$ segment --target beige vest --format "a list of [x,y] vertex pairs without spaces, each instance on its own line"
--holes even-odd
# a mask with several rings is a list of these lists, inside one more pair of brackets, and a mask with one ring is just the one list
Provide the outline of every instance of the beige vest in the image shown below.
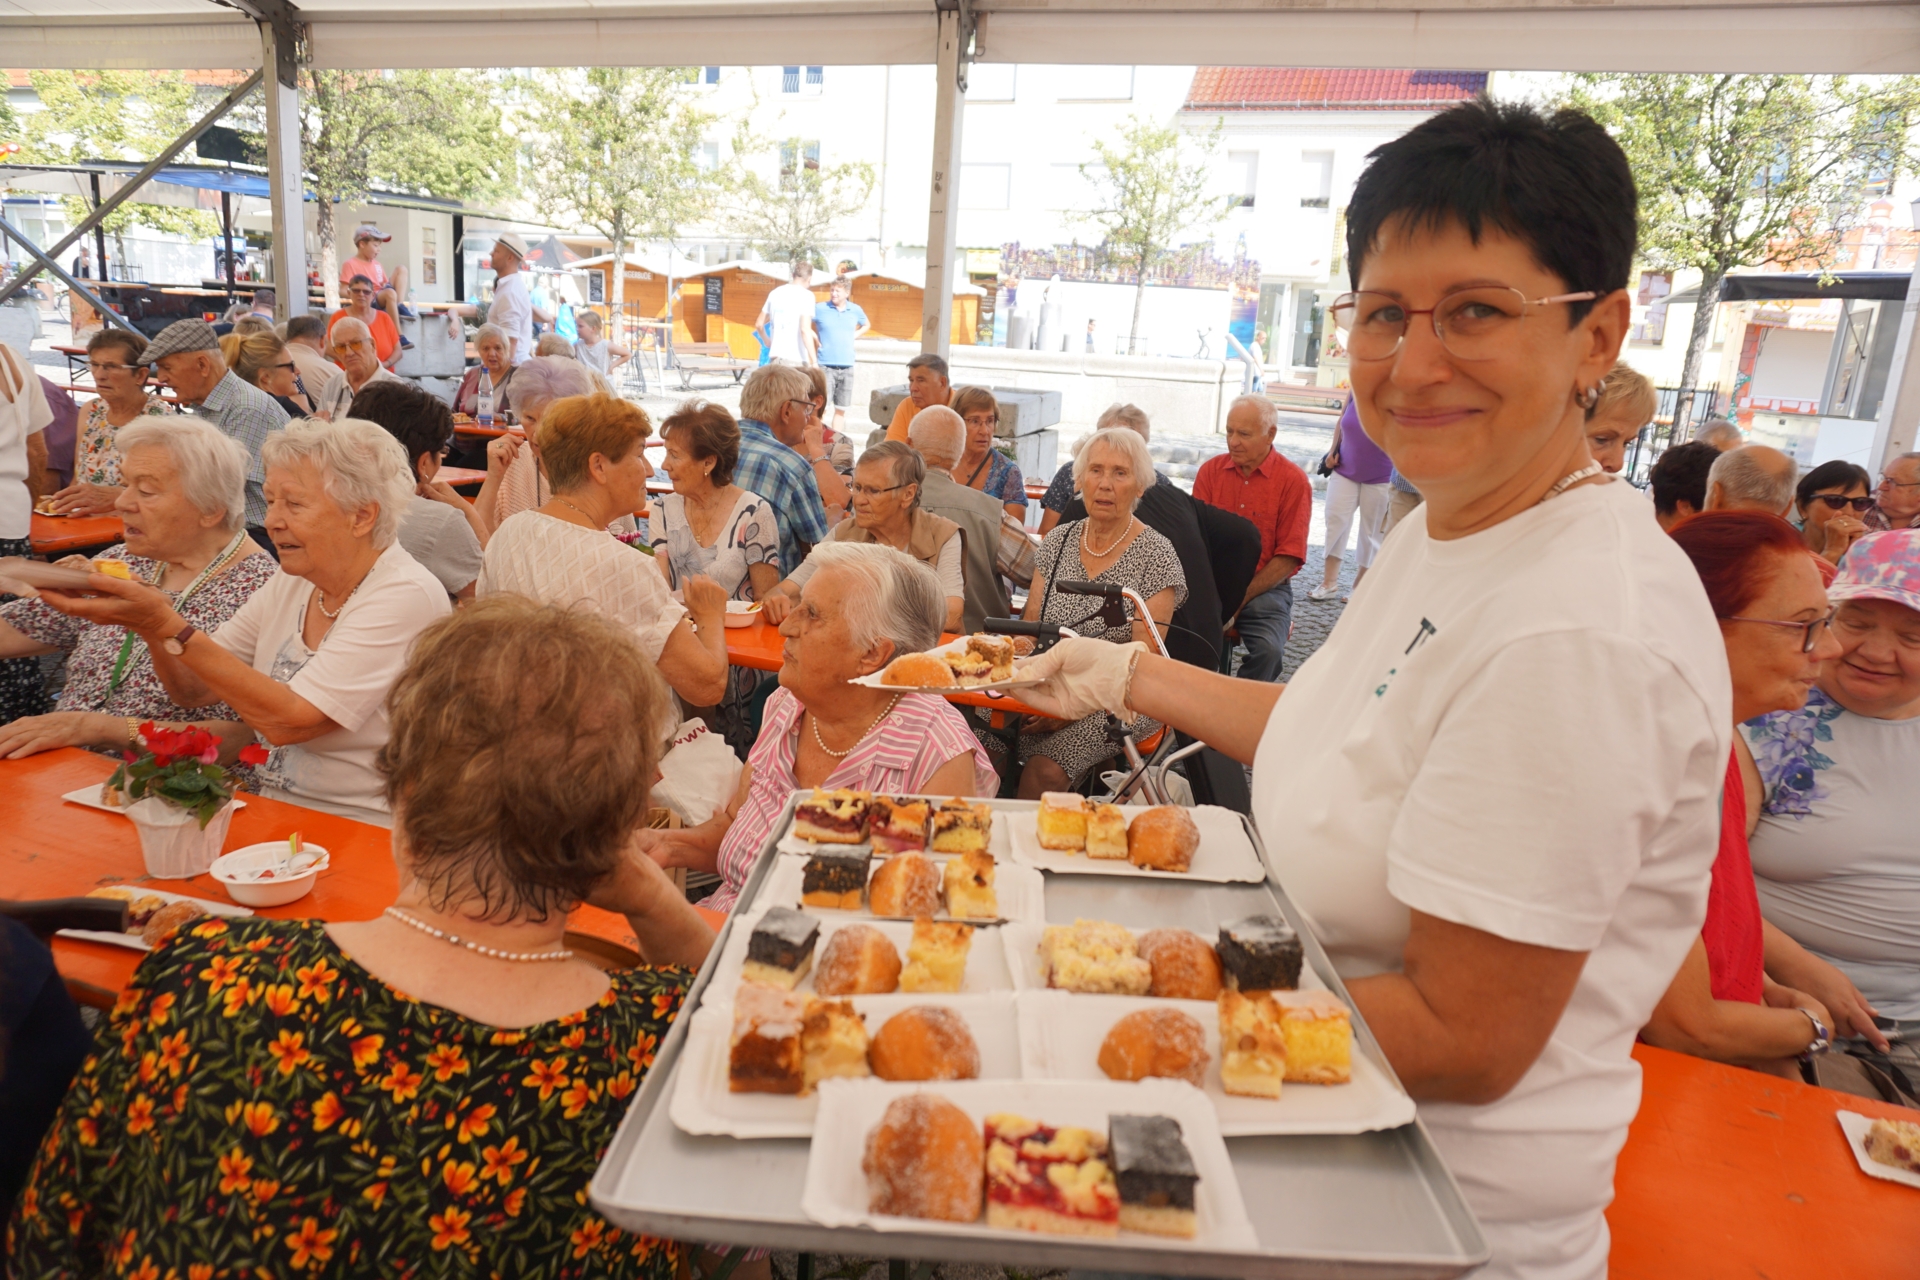
[[[939,553],[949,539],[959,533],[959,527],[955,522],[922,510],[913,511],[907,553],[930,568],[935,568]],[[851,516],[834,527],[829,536],[832,541],[863,543],[874,543],[878,541],[871,531],[859,528]]]

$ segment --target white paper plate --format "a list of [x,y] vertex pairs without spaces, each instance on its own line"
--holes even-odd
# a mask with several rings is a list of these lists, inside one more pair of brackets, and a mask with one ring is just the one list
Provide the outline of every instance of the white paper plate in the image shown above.
[[[1001,918],[1008,920],[1044,921],[1044,877],[1036,869],[996,858],[994,886]],[[823,919],[841,917],[871,920],[872,912],[864,907],[857,911],[844,912],[802,903],[806,857],[782,855],[777,861],[754,901],[754,907],[779,905],[821,914]],[[926,855],[943,872],[952,855]],[[937,918],[949,918],[943,910]]]
[[[185,901],[198,905],[208,915],[235,918],[255,915],[251,908],[228,902],[218,901],[134,885],[119,886],[133,890],[135,900],[149,895],[167,902]],[[75,929],[58,930],[56,936],[101,942],[143,952],[152,950],[138,932],[130,933]]]
[[1286,1083],[1278,1100],[1227,1094],[1219,1081],[1221,1056],[1216,1005],[1205,1002],[1117,996],[1104,999],[1081,999],[1060,991],[1022,991],[1017,998],[1023,1076],[1028,1079],[1107,1081],[1098,1064],[1098,1053],[1109,1029],[1125,1015],[1152,1006],[1171,1006],[1196,1018],[1204,1029],[1209,1062],[1203,1085],[1224,1136],[1320,1134],[1352,1134],[1399,1127],[1414,1120],[1416,1105],[1356,1048],[1351,1083],[1340,1085]]
[[[94,785],[65,793],[60,798],[65,801],[122,817],[126,817],[126,810],[105,804],[99,800],[101,785]],[[235,811],[246,807],[246,801],[236,794],[232,802]]]
[[[669,1112],[677,1127],[690,1134],[730,1136],[740,1138],[801,1138],[813,1136],[818,1095],[805,1097],[728,1091],[728,1066],[732,1020],[730,1009],[704,1006],[694,1013]],[[1021,1054],[1012,994],[1002,993],[976,996],[939,994],[855,996],[848,999],[865,1016],[870,1037],[893,1016],[908,1007],[932,1005],[952,1009],[964,1018],[979,1048],[982,1078],[1017,1079],[1021,1073]]]
[[[1044,682],[1040,679],[1019,677],[1017,672],[1024,659],[1015,659],[1016,676],[1009,680],[939,687],[907,687],[884,684],[885,668],[862,677],[851,679],[849,683],[871,688],[895,690],[905,688],[909,691],[940,694],[951,693],[985,693],[1027,688]],[[965,652],[968,637],[964,635],[924,652],[936,654]]]
[[801,1206],[808,1218],[831,1227],[865,1226],[879,1232],[936,1230],[991,1239],[1032,1239],[1030,1233],[990,1228],[980,1223],[960,1224],[872,1214],[862,1162],[866,1137],[895,1098],[919,1092],[938,1094],[980,1122],[994,1112],[1012,1112],[1054,1125],[1077,1125],[1105,1133],[1112,1114],[1166,1115],[1178,1121],[1200,1177],[1196,1195],[1197,1234],[1192,1241],[1122,1232],[1114,1238],[1072,1237],[1075,1243],[1124,1251],[1150,1240],[1157,1249],[1249,1250],[1258,1247],[1229,1156],[1206,1096],[1183,1082],[1156,1079],[1139,1083],[1044,1081],[984,1081],[914,1084],[868,1080],[823,1081]]
[[[1040,955],[1046,924],[1027,921],[1013,921],[999,928],[1014,991],[1056,991],[1048,986]],[[1325,984],[1309,965],[1303,963],[1299,980],[1300,989],[1325,990]],[[1063,995],[1088,998],[1098,1001],[1141,997],[1126,997],[1093,993],[1058,992]],[[1137,939],[1145,930],[1130,930]],[[1211,945],[1214,939],[1203,939]]]
[[[1069,874],[1127,876],[1169,881],[1230,882],[1264,882],[1267,873],[1236,812],[1221,807],[1201,805],[1188,810],[1200,833],[1200,844],[1187,873],[1142,869],[1123,859],[1089,859],[1084,853],[1042,849],[1037,838],[1037,810],[1007,811],[1006,815],[1013,859],[1044,871]],[[1151,806],[1123,805],[1121,809],[1130,821]]]
[[[1003,926],[976,927],[969,951],[961,992],[971,994],[1012,991],[1013,983],[1007,968],[1005,947],[995,935]],[[738,987],[752,929],[767,908],[757,907],[736,919],[727,945],[709,983],[703,1005],[731,1007],[734,990]],[[880,931],[896,946],[904,967],[913,927],[911,922],[865,919],[843,912],[820,912],[808,907],[805,912],[821,921],[814,954],[816,965],[833,933],[854,924],[866,924]],[[796,989],[814,995],[813,972],[811,968]]]
[[1855,1112],[1843,1110],[1836,1113],[1836,1117],[1861,1170],[1870,1176],[1920,1189],[1920,1175],[1876,1162],[1868,1156],[1865,1146],[1866,1138],[1874,1119]]
[[[995,808],[992,813],[988,849],[1000,862],[1004,863],[1012,858],[1010,830],[1010,822],[1020,815]],[[787,854],[811,856],[820,847],[817,842],[803,839],[794,834],[795,821],[790,819],[786,832],[776,844],[778,851]],[[936,807],[951,796],[920,796],[909,794],[902,798],[927,799]],[[971,798],[970,803],[993,803],[977,798]],[[890,855],[876,851],[876,857],[883,858]],[[953,855],[928,855],[942,857]],[[809,797],[811,792],[802,792]]]

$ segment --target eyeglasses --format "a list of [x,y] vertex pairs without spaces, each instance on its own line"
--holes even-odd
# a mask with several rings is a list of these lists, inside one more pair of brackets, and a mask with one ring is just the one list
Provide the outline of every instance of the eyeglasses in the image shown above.
[[362,351],[370,349],[370,344],[364,340],[352,339],[335,340],[334,347],[335,351]]
[[1450,354],[1465,361],[1497,358],[1510,345],[1528,308],[1591,300],[1600,295],[1591,290],[1528,300],[1520,290],[1501,285],[1458,290],[1443,296],[1431,309],[1412,309],[1385,292],[1361,291],[1340,296],[1331,309],[1336,334],[1352,359],[1385,360],[1397,354],[1414,316],[1428,315],[1437,339]]
[[816,407],[811,400],[791,399],[786,403],[793,405],[797,405],[802,407],[804,411],[804,416],[812,416]]
[[1810,653],[1816,647],[1820,632],[1832,625],[1836,611],[1831,609],[1823,616],[1808,622],[1801,622],[1733,616],[1723,617],[1720,621],[1731,621],[1800,629],[1804,632],[1800,653]]
[[1831,510],[1838,511],[1850,507],[1854,512],[1864,513],[1873,507],[1874,499],[1870,497],[1847,498],[1839,494],[1812,494],[1810,500],[1822,503]]
[[997,415],[977,414],[967,416],[964,420],[967,426],[976,428],[983,427],[992,427],[997,425],[998,421]]
[[876,488],[867,486],[857,483],[852,483],[847,486],[850,494],[853,498],[873,497],[905,488],[907,484],[902,484]]
[[1883,476],[1878,485],[1879,490],[1886,490],[1898,488],[1920,487],[1920,481],[1910,482],[1899,482]]
[[266,367],[275,370],[294,370],[296,367],[296,363],[290,360],[286,362],[270,365]]

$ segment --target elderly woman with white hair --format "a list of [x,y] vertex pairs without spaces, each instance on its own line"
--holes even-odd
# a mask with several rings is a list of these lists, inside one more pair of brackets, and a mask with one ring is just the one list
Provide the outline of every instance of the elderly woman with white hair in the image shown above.
[[[93,558],[126,564],[139,581],[159,589],[184,620],[209,633],[225,622],[276,573],[273,558],[248,537],[245,526],[245,484],[248,459],[245,448],[203,421],[181,416],[144,417],[118,431],[114,444],[122,485],[113,508],[125,523],[124,539]],[[0,607],[0,658],[59,652],[66,653],[67,678],[54,714],[18,719],[0,730],[0,757],[18,758],[65,745],[117,750],[132,745],[140,722],[232,721],[238,718],[223,704],[190,711],[176,703],[158,678],[148,648],[123,626],[99,625],[55,610],[44,600],[20,599]],[[79,567],[89,562],[78,555],[64,562]]]
[[946,603],[935,571],[903,552],[873,543],[828,542],[813,552],[814,571],[780,628],[784,640],[778,688],[766,703],[760,732],[732,802],[706,823],[683,831],[642,833],[653,857],[663,866],[720,873],[724,883],[703,905],[719,910],[731,910],[793,789],[817,787],[960,796],[994,796],[998,775],[959,711],[938,695],[853,685],[848,681],[881,670],[896,656],[938,644]]
[[516,370],[510,359],[510,341],[504,329],[494,323],[485,323],[476,332],[472,343],[480,364],[467,370],[455,395],[452,408],[455,412],[477,417],[479,410],[479,392],[483,375],[490,379],[494,394],[494,411],[497,416],[510,410],[510,386]]
[[[1087,518],[1058,525],[1043,539],[1024,615],[1028,619],[1068,625],[1079,635],[1124,644],[1148,637],[1144,621],[1133,617],[1122,627],[1110,627],[1100,616],[1102,600],[1060,593],[1054,585],[1062,581],[1085,581],[1129,587],[1145,600],[1152,619],[1163,629],[1187,597],[1186,577],[1172,543],[1134,516],[1134,507],[1156,478],[1143,438],[1129,426],[1114,426],[1097,431],[1083,443],[1074,461],[1074,483],[1087,507]],[[1045,792],[1072,789],[1097,765],[1115,753],[1106,733],[1106,716],[1097,714],[1072,722],[1029,716],[1016,747],[1021,765],[1020,798],[1037,799]],[[1146,738],[1158,725],[1153,720],[1134,721],[1135,737]]]
[[273,749],[260,774],[265,795],[381,825],[390,825],[385,786],[375,760],[389,733],[385,699],[417,635],[452,608],[443,586],[397,544],[397,529],[415,488],[404,447],[376,423],[347,419],[297,421],[269,438],[262,450],[268,511],[265,527],[280,552],[281,570],[210,635],[182,614],[168,594],[154,586],[93,574],[87,596],[48,592],[43,595],[56,609],[90,621],[126,627],[144,641],[160,680],[176,704],[191,709],[226,703],[240,721],[220,734],[232,754],[257,734]]
[[514,406],[521,432],[500,436],[488,444],[486,477],[473,505],[489,528],[497,530],[507,518],[522,511],[537,509],[551,500],[553,491],[540,469],[536,439],[541,418],[552,403],[565,397],[591,395],[596,389],[588,370],[576,360],[536,355],[516,368]]

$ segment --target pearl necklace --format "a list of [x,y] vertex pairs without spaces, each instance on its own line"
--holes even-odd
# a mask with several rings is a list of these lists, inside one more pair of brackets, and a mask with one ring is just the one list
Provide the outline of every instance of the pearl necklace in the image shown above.
[[331,611],[327,609],[324,600],[324,590],[315,585],[316,598],[316,602],[320,611],[329,621],[336,620],[340,614],[356,593],[360,584],[356,583],[342,602],[338,609]]
[[1599,462],[1595,461],[1582,468],[1568,474],[1552,485],[1539,501],[1541,503],[1560,495],[1572,486],[1588,478],[1602,473],[1604,469]]
[[1088,520],[1082,525],[1081,544],[1082,550],[1096,559],[1101,559],[1110,554],[1131,531],[1134,518],[1131,515],[1118,536],[1109,543],[1104,551],[1097,551],[1089,544],[1089,534],[1092,520]]
[[384,909],[384,914],[443,941],[492,958],[511,961],[524,962],[558,961],[572,958],[575,953],[568,948],[542,952],[513,952],[494,948],[451,934],[414,917],[393,906]]
[[813,735],[821,751],[835,759],[845,759],[873,729],[891,713],[903,695],[895,694],[886,707],[870,724],[853,745],[843,751],[835,751],[826,745],[818,727],[819,721],[817,716],[809,715]]

